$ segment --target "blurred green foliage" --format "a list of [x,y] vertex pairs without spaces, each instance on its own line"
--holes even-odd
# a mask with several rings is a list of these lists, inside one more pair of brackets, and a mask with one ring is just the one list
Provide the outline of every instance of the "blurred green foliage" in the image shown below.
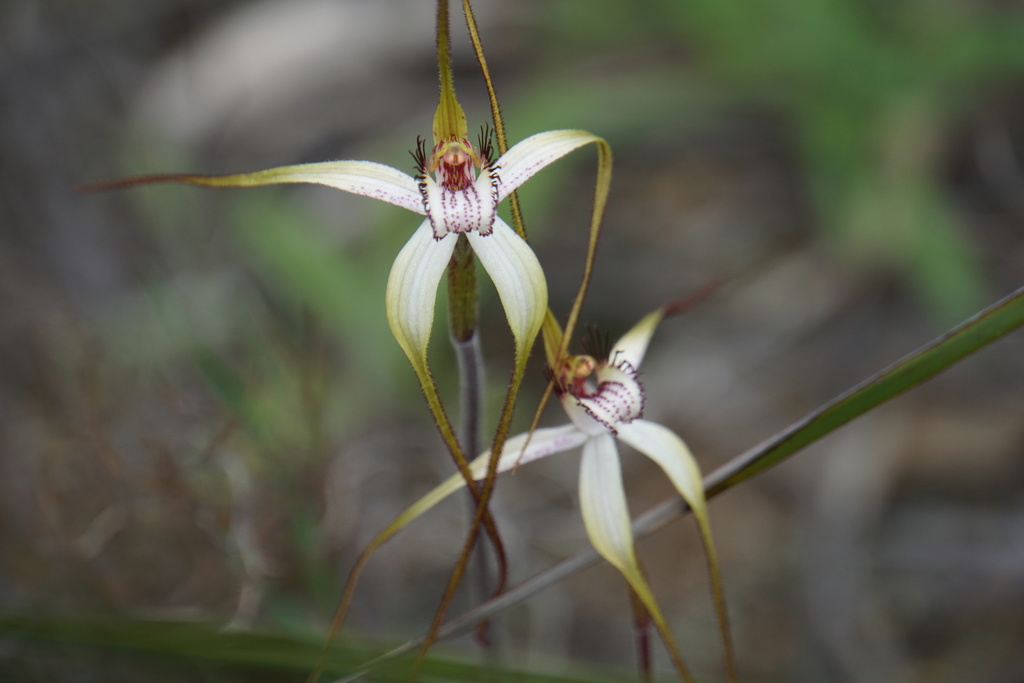
[[895,2],[864,0],[653,0],[639,4],[601,0],[562,0],[547,4],[549,59],[562,60],[585,54],[655,48],[676,50],[679,57],[659,73],[629,80],[630,93],[611,86],[618,105],[601,107],[587,78],[558,83],[558,96],[530,114],[539,118],[558,117],[552,112],[576,101],[579,111],[618,120],[602,133],[626,126],[636,138],[657,139],[670,125],[692,126],[738,106],[757,107],[785,118],[802,156],[802,175],[813,199],[818,223],[842,256],[861,267],[906,271],[937,319],[948,323],[976,309],[984,299],[984,280],[969,236],[942,184],[943,143],[953,124],[985,89],[1024,74],[1024,11],[971,0],[919,0]]
[[[302,680],[318,657],[322,644],[319,636],[297,637],[255,632],[229,631],[206,623],[133,620],[97,621],[36,617],[0,617],[0,637],[35,645],[41,657],[46,653],[57,662],[83,660],[96,650],[106,651],[101,664],[92,663],[92,670],[97,674],[116,672],[146,677],[159,672],[158,680],[175,670],[192,672],[191,680]],[[416,680],[426,683],[488,682],[547,683],[610,683],[632,679],[595,673],[555,674],[476,664],[435,654],[426,659]],[[333,645],[325,660],[324,678],[348,676],[385,651],[378,646],[347,643]],[[388,682],[407,681],[413,668],[411,658],[384,665],[359,680]],[[0,664],[0,673],[6,673],[8,681],[35,680],[31,664],[23,671]],[[145,659],[129,656],[140,653],[151,656]],[[121,657],[111,657],[110,651],[121,651]],[[286,677],[282,679],[267,678],[270,673]]]

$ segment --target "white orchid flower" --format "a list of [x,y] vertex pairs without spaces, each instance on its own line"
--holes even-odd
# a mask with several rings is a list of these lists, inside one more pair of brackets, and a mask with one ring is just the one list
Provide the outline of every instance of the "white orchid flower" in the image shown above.
[[387,320],[397,340],[418,370],[425,366],[426,351],[433,323],[437,288],[460,235],[464,234],[495,285],[519,351],[526,352],[537,335],[547,307],[547,287],[541,266],[529,246],[497,214],[497,205],[540,170],[581,146],[600,140],[596,136],[580,130],[560,130],[538,133],[518,143],[493,163],[488,158],[486,144],[480,151],[467,140],[448,137],[438,142],[428,156],[421,142],[415,154],[418,172],[414,177],[386,165],[369,161],[351,160],[303,164],[227,176],[178,175],[153,176],[97,185],[90,189],[158,182],[178,182],[215,187],[234,187],[297,183],[321,184],[376,199],[427,216],[397,256],[390,273],[386,296]]
[[[702,536],[712,576],[712,592],[722,632],[730,681],[734,678],[732,648],[716,556],[712,540],[706,501],[700,470],[690,450],[674,432],[659,424],[643,419],[644,391],[637,373],[653,333],[663,317],[665,308],[648,315],[616,343],[588,350],[591,355],[571,356],[552,372],[555,389],[570,421],[567,425],[536,430],[509,438],[496,465],[499,474],[553,454],[583,447],[579,481],[580,506],[586,532],[596,551],[623,574],[665,635],[668,629],[637,561],[616,441],[624,442],[650,458],[661,467],[693,512]],[[452,476],[405,511],[374,540],[377,546],[466,483],[459,475]],[[477,480],[485,478],[490,453],[486,452],[469,464],[473,475]]]
[[[658,311],[647,316],[625,336],[607,349],[589,349],[594,355],[570,356],[554,374],[556,391],[570,420],[568,425],[540,429],[509,438],[498,462],[499,473],[547,456],[579,447],[583,448],[579,484],[580,507],[587,533],[596,550],[624,574],[639,574],[616,441],[622,441],[644,454],[660,466],[700,520],[706,520],[706,504],[700,470],[693,455],[683,441],[668,428],[642,418],[645,392],[638,378],[638,371],[649,341],[663,314]],[[484,453],[470,464],[475,477],[483,478],[490,453]],[[458,489],[463,483],[454,477],[437,489]]]

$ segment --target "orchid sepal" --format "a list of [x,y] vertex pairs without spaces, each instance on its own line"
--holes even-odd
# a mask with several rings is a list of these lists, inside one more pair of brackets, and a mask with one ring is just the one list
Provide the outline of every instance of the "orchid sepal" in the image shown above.
[[319,184],[382,201],[422,215],[425,211],[419,187],[413,178],[395,168],[375,162],[360,160],[341,160],[276,167],[254,172],[224,175],[176,174],[151,175],[85,185],[81,189],[88,192],[122,188],[155,183],[180,183],[215,188],[238,187],[254,187],[284,184]]
[[499,296],[516,343],[517,356],[525,358],[538,334],[547,310],[547,286],[542,267],[531,248],[501,218],[496,218],[491,235],[467,234],[468,239],[481,263],[490,276]]
[[499,180],[497,188],[497,201],[501,201],[541,170],[547,166],[577,149],[591,143],[604,142],[598,136],[582,130],[565,129],[542,132],[529,136],[512,147],[493,164]]
[[455,246],[457,240],[455,235],[448,235],[442,240],[435,240],[429,221],[424,221],[399,253],[392,267],[386,289],[386,316],[393,335],[418,373],[426,373],[428,345],[433,324],[437,289]]

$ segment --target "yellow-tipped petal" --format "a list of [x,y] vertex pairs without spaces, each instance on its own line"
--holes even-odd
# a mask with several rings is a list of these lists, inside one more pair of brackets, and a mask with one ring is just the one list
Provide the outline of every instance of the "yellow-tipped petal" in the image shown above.
[[621,423],[617,426],[619,438],[657,463],[664,471],[682,497],[699,516],[706,516],[707,509],[701,473],[694,457],[683,441],[673,432],[664,426],[642,419],[637,419],[627,423]]
[[517,355],[524,360],[543,322],[547,307],[547,286],[542,268],[530,247],[501,218],[495,218],[493,231],[488,236],[473,232],[466,233],[472,247],[496,287],[516,342]]
[[386,292],[386,312],[389,325],[396,339],[422,378],[426,370],[426,354],[433,322],[438,285],[447,266],[457,240],[455,235],[450,235],[440,240],[435,239],[429,221],[424,221],[401,250],[391,269]]
[[652,617],[680,675],[689,683],[693,679],[681,656],[658,604],[640,569],[634,550],[630,516],[625,497],[617,448],[612,437],[606,433],[590,438],[584,445],[580,472],[579,493],[581,510],[588,535],[597,552],[621,572]]
[[637,565],[633,544],[631,522],[622,481],[618,450],[610,434],[604,433],[592,437],[584,443],[580,469],[579,490],[580,506],[586,530],[593,546],[605,559],[625,574],[631,573]]

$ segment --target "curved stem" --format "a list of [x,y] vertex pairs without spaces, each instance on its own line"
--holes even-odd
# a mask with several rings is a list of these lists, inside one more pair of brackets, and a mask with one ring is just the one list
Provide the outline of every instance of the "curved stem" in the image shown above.
[[711,585],[711,594],[718,624],[720,638],[722,643],[726,674],[727,683],[735,683],[738,679],[735,650],[725,596],[725,591],[717,553],[713,543],[709,524],[705,515],[695,515],[700,529],[700,534],[705,553]]

